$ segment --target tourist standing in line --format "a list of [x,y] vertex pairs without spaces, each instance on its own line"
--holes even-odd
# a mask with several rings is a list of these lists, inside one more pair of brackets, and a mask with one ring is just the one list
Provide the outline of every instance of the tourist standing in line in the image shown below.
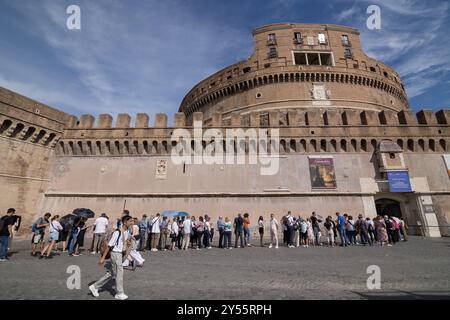
[[109,221],[105,213],[102,213],[100,217],[95,220],[93,232],[94,232],[91,247],[91,253],[93,254],[97,254],[100,250],[100,246],[106,237],[107,227],[108,229]]
[[309,247],[308,242],[308,226],[307,221],[300,217],[300,233],[301,243],[305,248]]
[[244,230],[243,227],[244,221],[240,213],[239,212],[238,217],[237,216],[234,220],[234,224],[235,240],[235,248],[238,248],[238,241],[240,238],[240,244],[239,248],[244,248],[243,234]]
[[308,232],[308,246],[315,246],[315,240],[314,233],[311,220],[310,218],[307,218]]
[[388,235],[385,221],[382,216],[379,216],[375,219],[374,224],[376,232],[377,238],[381,245],[382,246],[385,244],[383,243],[387,243],[388,246],[392,246],[389,243]]
[[375,232],[374,221],[372,219],[368,218],[366,218],[366,222],[368,227],[368,234],[370,238],[370,240],[373,244],[375,242],[375,238],[374,233]]
[[328,216],[330,217],[327,217],[325,222],[324,225],[326,232],[327,242],[327,246],[330,247],[334,247],[334,232],[333,228],[332,217]]
[[337,221],[337,225],[339,233],[341,243],[340,246],[343,247],[347,247],[348,243],[346,235],[346,221],[345,216],[341,215],[341,213],[337,212],[336,215],[338,220]]
[[160,213],[157,213],[155,217],[150,221],[149,229],[151,232],[151,251],[154,252],[158,251],[157,247],[159,242],[160,234],[161,230],[160,229]]
[[168,226],[167,217],[163,217],[162,221],[160,223],[160,237],[159,244],[158,246],[160,250],[165,251],[166,251],[167,239],[168,235],[168,231],[167,224]]
[[278,231],[280,226],[278,222],[274,216],[274,214],[271,214],[270,217],[270,239],[271,237],[269,248],[273,248],[272,247],[274,243],[276,249],[278,249],[279,248],[278,243]]
[[392,221],[387,214],[386,216],[385,214],[384,219],[384,220],[388,237],[388,241],[390,245],[396,244],[394,242],[393,236],[395,230],[394,225]]
[[207,249],[211,249],[210,242],[210,237],[211,227],[210,220],[209,216],[205,215],[204,229],[203,242],[205,248]]
[[321,236],[320,224],[322,221],[317,216],[316,212],[312,212],[312,213],[311,217],[310,217],[313,230],[315,245],[321,246],[320,238]]
[[145,248],[147,243],[148,225],[147,216],[148,215],[144,214],[139,222],[139,230],[140,238],[139,247],[139,251],[145,251]]
[[393,240],[394,244],[400,241],[400,219],[394,216],[393,216],[388,217],[392,220],[394,228],[393,233]]
[[204,235],[205,225],[203,216],[199,216],[199,217],[196,223],[197,237],[197,250],[200,250],[202,247],[203,233]]
[[208,217],[208,221],[210,224],[210,246],[212,245],[215,231],[214,223],[210,221],[212,220],[210,219],[212,218]]
[[[191,218],[191,226],[190,241],[190,245],[192,249],[194,249],[198,247],[197,234],[197,221],[194,215]],[[194,245],[195,243],[195,247]]]
[[129,227],[133,222],[130,216],[124,216],[120,222],[121,227],[116,229],[110,239],[107,250],[103,254],[99,262],[100,266],[104,264],[108,253],[110,253],[110,265],[108,265],[106,274],[99,280],[90,286],[89,288],[94,298],[99,296],[98,290],[107,284],[110,280],[115,279],[116,287],[116,292],[115,299],[120,300],[125,300],[129,297],[124,293],[123,282],[123,276],[122,255],[125,250],[126,252],[126,247],[131,245],[131,241],[129,238]]
[[87,230],[88,229],[93,226],[88,226],[87,224],[87,220],[89,220],[85,217],[83,217],[81,218],[81,222],[79,225],[79,232],[77,236],[77,240],[75,246],[75,251],[74,256],[78,256],[82,255],[80,252],[84,245],[85,234]]
[[43,217],[38,218],[37,220],[33,225],[32,229],[33,233],[32,242],[32,251],[31,256],[36,256],[37,255],[36,251],[38,242],[40,245],[40,250],[38,251],[42,252],[44,247],[44,242],[45,230],[48,225],[49,227],[49,220],[51,216],[51,214],[50,213],[46,213]]
[[0,262],[4,262],[8,260],[8,251],[10,239],[12,239],[13,234],[12,231],[12,227],[14,224],[14,220],[13,216],[16,210],[13,208],[9,208],[6,215],[0,218]]
[[[184,227],[184,218],[178,217],[178,231],[177,244],[178,250],[181,250],[183,247],[183,241],[184,237],[183,233]],[[189,241],[188,239],[188,243],[189,245]]]
[[293,246],[298,247],[299,247],[299,226],[297,218],[294,217],[293,220]]
[[193,221],[191,220],[189,216],[183,221],[183,228],[180,230],[182,230],[183,238],[182,248],[183,250],[187,250],[189,246],[189,244],[191,240],[191,234],[193,225]]
[[41,252],[40,259],[44,258],[49,259],[53,258],[52,257],[52,251],[53,249],[56,245],[56,243],[59,239],[60,232],[63,228],[59,221],[60,217],[59,215],[55,215],[54,218],[53,216],[49,225],[49,242]]
[[172,251],[174,250],[176,246],[179,233],[178,221],[177,221],[175,217],[171,225],[170,226],[170,237],[171,241],[170,250]]
[[251,233],[250,226],[250,222],[249,215],[248,213],[244,213],[243,223],[244,237],[244,245],[247,246],[251,246],[250,241],[250,231]]
[[361,242],[364,246],[368,243],[371,247],[372,246],[372,242],[368,235],[368,224],[365,219],[364,219],[362,214],[361,213],[358,217],[358,220],[357,220],[355,225],[356,231],[360,236]]
[[263,241],[265,228],[263,215],[262,217],[261,215],[258,220],[258,227],[260,238],[260,246],[262,247],[264,246]]
[[286,218],[287,222],[287,228],[288,232],[287,236],[288,240],[288,246],[289,248],[293,248],[294,246],[294,221],[290,211],[289,210]]
[[234,248],[232,246],[231,240],[232,242],[232,224],[228,217],[225,218],[224,227],[224,231],[225,235],[224,242],[224,248],[226,249],[230,249]]
[[224,248],[224,244],[225,228],[225,223],[222,217],[220,216],[217,222],[217,227],[219,234],[219,243],[218,247],[220,248]]
[[284,216],[281,218],[281,222],[283,234],[283,245],[289,246],[288,245],[289,241],[288,230],[288,224],[286,216]]
[[357,244],[356,240],[356,236],[355,223],[353,219],[353,216],[349,216],[348,218],[347,225],[348,237],[350,244],[355,245]]

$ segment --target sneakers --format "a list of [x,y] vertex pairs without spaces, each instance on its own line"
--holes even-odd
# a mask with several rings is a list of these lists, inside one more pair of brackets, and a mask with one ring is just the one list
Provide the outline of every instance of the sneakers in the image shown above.
[[0,259],[0,262],[6,262],[8,260],[4,259]]
[[128,296],[124,294],[116,294],[115,297],[115,299],[120,300],[124,300],[128,299]]
[[98,253],[94,251],[91,252],[92,255],[96,255]]
[[272,244],[270,244],[269,247],[270,250],[272,248]]
[[275,249],[278,249],[280,247],[276,246]]
[[94,285],[90,285],[92,286],[89,286],[89,289],[94,297],[99,297],[99,293],[97,289],[96,289]]

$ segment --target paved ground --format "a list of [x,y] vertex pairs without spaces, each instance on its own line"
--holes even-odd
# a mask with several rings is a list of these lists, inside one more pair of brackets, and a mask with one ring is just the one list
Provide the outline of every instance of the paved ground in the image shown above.
[[[408,242],[393,247],[305,248],[281,248],[277,250],[257,247],[228,250],[219,249],[145,253],[146,263],[145,268],[125,272],[125,290],[131,299],[327,299],[440,298],[450,298],[450,238],[434,239],[411,238]],[[58,256],[51,260],[41,260],[31,257],[28,250],[28,242],[15,242],[14,249],[19,251],[12,256],[10,261],[0,263],[0,299],[95,299],[88,294],[88,285],[103,275],[103,268],[97,265],[98,258],[89,254],[77,257]],[[366,284],[369,275],[365,272],[369,265],[378,265],[381,269],[381,291],[368,291]],[[68,290],[66,283],[69,276],[66,271],[70,265],[78,265],[81,270],[81,290]],[[102,292],[99,299],[113,299],[111,292]]]

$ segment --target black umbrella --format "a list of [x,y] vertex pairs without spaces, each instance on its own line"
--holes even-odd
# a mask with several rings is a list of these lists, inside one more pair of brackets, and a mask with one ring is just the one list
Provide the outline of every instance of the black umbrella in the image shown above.
[[95,217],[95,213],[92,210],[83,208],[81,208],[73,210],[73,214],[77,216],[87,218],[85,219],[93,218]]

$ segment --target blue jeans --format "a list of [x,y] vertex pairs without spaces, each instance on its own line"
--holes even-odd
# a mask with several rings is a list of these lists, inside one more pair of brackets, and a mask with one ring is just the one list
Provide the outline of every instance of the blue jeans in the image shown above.
[[75,249],[76,244],[78,239],[78,228],[73,228],[71,232],[71,239],[68,252],[69,255],[73,254]]
[[341,241],[341,246],[347,246],[348,240],[346,234],[346,230],[343,228],[339,228],[339,234]]
[[6,259],[7,257],[8,248],[9,242],[9,236],[0,236],[0,259]]
[[250,229],[248,228],[244,228],[244,242],[245,246],[246,246],[250,244]]
[[225,232],[224,233],[224,242],[223,247],[228,249],[232,246],[231,242],[232,236],[232,231],[227,231]]

